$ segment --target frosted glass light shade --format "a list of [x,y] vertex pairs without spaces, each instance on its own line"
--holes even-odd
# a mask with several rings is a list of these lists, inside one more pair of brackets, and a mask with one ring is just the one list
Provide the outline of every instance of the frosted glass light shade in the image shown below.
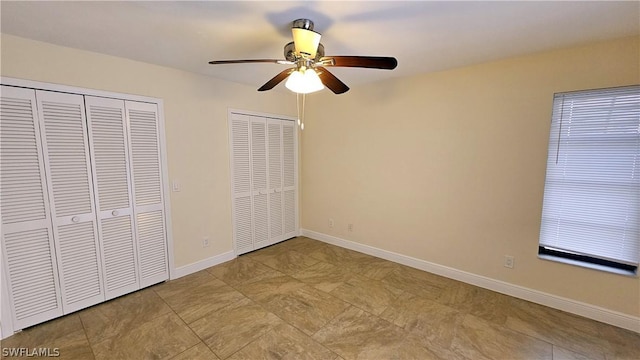
[[300,69],[290,74],[285,84],[288,89],[294,92],[303,94],[315,92],[324,89],[324,86],[319,77],[317,73],[312,69],[308,69],[304,70]]

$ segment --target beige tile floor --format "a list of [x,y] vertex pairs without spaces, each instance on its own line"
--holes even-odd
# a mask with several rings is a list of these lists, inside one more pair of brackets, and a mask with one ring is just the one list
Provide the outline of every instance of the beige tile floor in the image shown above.
[[604,324],[465,284],[356,252],[300,237],[240,257],[234,260],[179,279],[154,286],[25,330],[3,341],[1,347],[59,348],[60,358],[69,359],[441,359],[640,359],[640,335]]

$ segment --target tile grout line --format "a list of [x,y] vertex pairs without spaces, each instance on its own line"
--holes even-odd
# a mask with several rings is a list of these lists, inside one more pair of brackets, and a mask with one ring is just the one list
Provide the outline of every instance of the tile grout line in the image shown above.
[[[331,353],[336,354],[336,358],[340,356],[323,344],[315,340],[312,336],[338,316],[344,312],[341,312],[328,321],[319,329],[311,335],[309,335],[304,331],[293,324],[290,323],[268,309],[260,302],[250,298],[238,288],[226,282],[225,283],[240,293],[252,302],[261,307],[266,312],[276,317],[286,324],[294,328],[304,336],[308,337],[312,341],[318,344]],[[283,273],[279,270],[271,267],[257,260],[249,258],[250,261],[259,263],[272,269],[295,281],[299,282],[316,290],[333,297],[338,300],[342,301],[351,306],[351,304],[340,299],[331,294],[315,288],[308,284],[296,278],[289,274]],[[270,332],[274,331],[274,327],[264,334],[243,346],[235,352],[229,355],[227,358],[232,356],[254,342],[265,336]],[[241,283],[237,285],[242,285],[248,282],[249,280],[241,282]],[[317,262],[304,268],[307,268],[321,261],[317,261]],[[224,282],[224,280],[214,276],[215,277]],[[344,310],[346,311],[349,307]]]
[[87,332],[86,327],[82,318],[78,312],[78,315],[77,315],[81,323],[86,340],[92,353],[94,359],[97,360],[96,352],[95,351],[93,347],[93,346],[89,340]]

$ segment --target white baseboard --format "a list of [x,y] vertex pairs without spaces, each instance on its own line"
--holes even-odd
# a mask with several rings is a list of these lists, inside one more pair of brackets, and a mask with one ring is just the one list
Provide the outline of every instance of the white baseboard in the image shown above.
[[224,253],[193,263],[176,268],[172,275],[171,281],[172,280],[191,274],[222,263],[232,260],[237,257],[233,251],[228,252]]
[[471,273],[393,252],[362,244],[325,234],[301,228],[301,235],[310,238],[384,259],[473,285],[536,303],[598,321],[640,333],[640,318],[570,299],[532,289]]

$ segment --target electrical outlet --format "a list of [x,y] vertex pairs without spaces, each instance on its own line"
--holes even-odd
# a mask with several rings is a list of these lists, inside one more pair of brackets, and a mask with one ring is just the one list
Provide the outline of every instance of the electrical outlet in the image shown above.
[[349,232],[353,232],[353,224],[349,223],[351,224],[348,224],[348,230]]
[[172,186],[172,191],[175,192],[180,192],[181,190],[181,184],[177,181],[173,181]]
[[334,225],[334,220],[330,218],[329,220],[328,218],[328,225],[330,229],[333,229],[335,224]]
[[514,269],[514,257],[509,255],[505,255],[504,260],[504,267],[512,269],[513,267]]
[[204,237],[203,240],[203,247],[208,247],[210,243],[209,242],[209,237]]

